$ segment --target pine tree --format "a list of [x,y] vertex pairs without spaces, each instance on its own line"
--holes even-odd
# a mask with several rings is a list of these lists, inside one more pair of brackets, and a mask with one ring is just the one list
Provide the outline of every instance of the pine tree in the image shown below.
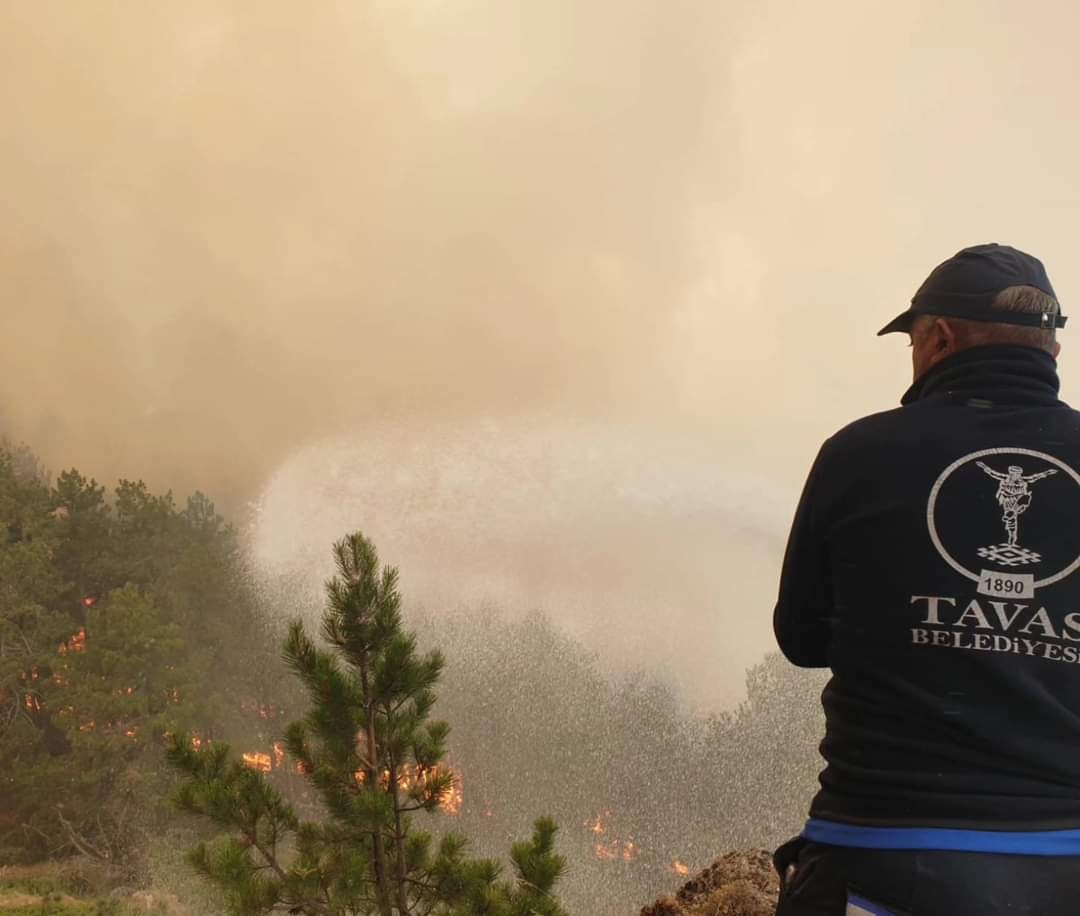
[[325,822],[301,821],[294,809],[262,775],[233,760],[224,744],[197,748],[183,735],[176,735],[168,751],[169,762],[185,776],[176,798],[181,808],[210,818],[230,833],[192,851],[191,864],[222,889],[233,914],[259,914],[284,911],[322,916],[366,913],[381,916],[564,916],[551,892],[566,863],[554,850],[555,824],[547,818],[536,821],[531,839],[514,844],[511,853],[516,879],[500,880],[500,866],[492,860],[466,858],[466,841],[451,832],[434,845],[431,835],[413,826],[414,812],[435,812],[454,790],[456,778],[443,762],[449,725],[430,718],[444,658],[436,651],[418,655],[415,636],[402,629],[396,569],[380,568],[375,546],[358,532],[334,545],[338,575],[327,584],[328,603],[321,626],[327,650],[316,646],[298,621],[291,626],[283,655],[306,689],[312,705],[306,717],[287,728],[285,746],[318,794],[328,818]]
[[102,486],[73,470],[61,473],[52,487],[31,451],[7,447],[0,440],[0,865],[76,855],[92,856],[132,881],[141,867],[147,837],[156,835],[172,809],[160,802],[169,788],[160,764],[163,733],[187,728],[208,734],[225,730],[248,742],[269,723],[251,716],[251,709],[279,710],[283,692],[263,686],[277,671],[253,671],[249,661],[274,643],[258,626],[253,592],[244,584],[238,538],[199,493],[178,509],[170,495],[154,496],[143,482],[121,482],[111,500]]

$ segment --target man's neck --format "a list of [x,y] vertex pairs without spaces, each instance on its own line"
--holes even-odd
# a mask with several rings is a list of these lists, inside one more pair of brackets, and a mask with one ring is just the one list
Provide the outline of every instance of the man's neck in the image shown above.
[[1006,404],[1058,403],[1059,381],[1054,358],[1045,350],[1011,344],[994,344],[964,349],[948,357],[926,371],[904,394],[901,403],[906,405],[932,397],[977,397],[994,393],[993,402]]

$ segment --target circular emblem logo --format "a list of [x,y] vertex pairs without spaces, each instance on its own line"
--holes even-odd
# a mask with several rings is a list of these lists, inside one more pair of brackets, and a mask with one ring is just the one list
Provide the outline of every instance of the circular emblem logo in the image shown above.
[[1080,565],[1080,474],[1052,455],[1024,448],[994,448],[974,452],[955,461],[944,470],[933,485],[927,505],[927,522],[932,543],[944,560],[959,573],[980,584],[979,592],[1029,598],[1035,588],[1051,585],[1071,575]]

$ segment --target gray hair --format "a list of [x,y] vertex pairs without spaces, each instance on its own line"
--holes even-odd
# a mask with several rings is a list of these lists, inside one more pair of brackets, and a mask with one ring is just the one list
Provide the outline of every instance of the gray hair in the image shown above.
[[[1042,349],[1053,353],[1056,339],[1054,326],[1048,329],[965,319],[947,318],[957,335],[959,347],[966,348],[990,344],[1013,344]],[[991,309],[1000,311],[1039,314],[1046,312],[1056,317],[1061,309],[1055,298],[1032,286],[1019,285],[1009,287],[999,292],[991,303]],[[920,316],[920,320],[934,320],[935,316]]]

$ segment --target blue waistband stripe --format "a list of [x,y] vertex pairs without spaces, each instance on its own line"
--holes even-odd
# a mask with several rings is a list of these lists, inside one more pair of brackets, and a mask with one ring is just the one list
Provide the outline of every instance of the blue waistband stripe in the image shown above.
[[845,916],[894,916],[893,912],[878,904],[849,892],[847,898],[847,905],[845,911]]
[[1026,855],[1065,856],[1080,855],[1080,829],[1040,831],[1001,831],[940,828],[878,827],[846,824],[811,818],[806,824],[801,836],[811,841],[840,846],[877,849],[918,849],[964,851]]

